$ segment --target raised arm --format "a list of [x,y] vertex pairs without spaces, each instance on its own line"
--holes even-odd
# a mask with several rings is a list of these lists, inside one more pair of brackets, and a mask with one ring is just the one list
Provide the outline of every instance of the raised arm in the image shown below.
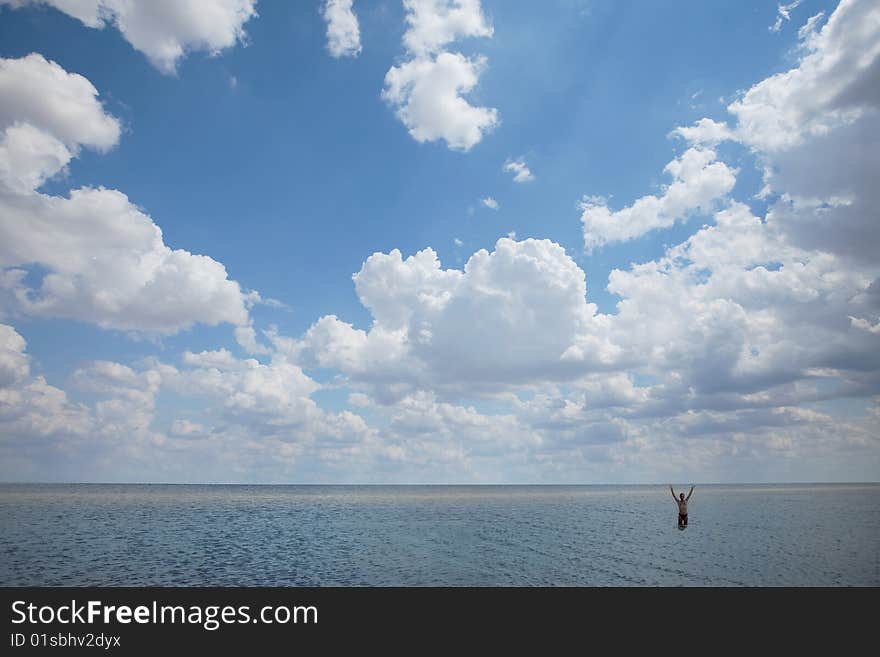
[[673,499],[675,499],[677,501],[673,487],[670,484],[670,489]]
[[686,498],[686,500],[687,502],[690,498],[694,490],[694,486],[692,485],[690,490]]

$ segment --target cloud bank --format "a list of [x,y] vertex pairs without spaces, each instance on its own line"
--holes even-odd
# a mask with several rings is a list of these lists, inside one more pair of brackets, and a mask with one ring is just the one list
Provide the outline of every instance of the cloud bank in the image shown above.
[[[687,147],[666,166],[667,185],[616,210],[594,195],[581,207],[584,247],[591,252],[677,225],[691,228],[656,257],[616,267],[605,280],[589,278],[570,250],[553,240],[503,238],[451,267],[430,247],[407,254],[392,248],[368,255],[352,281],[367,322],[327,313],[298,335],[254,326],[247,309],[258,297],[242,291],[217,261],[166,246],[157,225],[119,191],[84,188],[59,197],[39,191],[84,149],[107,150],[119,142],[119,121],[106,113],[92,84],[37,55],[0,63],[2,145],[0,149],[0,256],[5,316],[74,317],[110,328],[164,334],[198,323],[228,323],[246,355],[218,347],[126,363],[97,361],[80,365],[62,386],[50,384],[30,358],[22,330],[0,324],[0,472],[4,478],[47,476],[40,463],[64,463],[50,476],[179,480],[274,481],[567,482],[778,479],[875,479],[880,467],[880,266],[877,261],[878,95],[880,12],[873,2],[848,1],[827,18],[813,16],[802,29],[797,63],[743,91],[721,116],[672,129]],[[400,108],[412,102],[414,85],[430,76],[449,45],[462,36],[486,37],[491,28],[476,3],[408,3],[407,63],[427,62],[425,76],[400,72]],[[736,195],[737,170],[724,160],[722,144],[730,140],[748,148],[764,175],[760,203]],[[409,119],[422,136],[464,146],[485,132],[424,118],[433,95]],[[606,313],[592,302],[599,285],[617,300]],[[469,114],[450,99],[459,98],[453,84],[444,96],[463,117]]]

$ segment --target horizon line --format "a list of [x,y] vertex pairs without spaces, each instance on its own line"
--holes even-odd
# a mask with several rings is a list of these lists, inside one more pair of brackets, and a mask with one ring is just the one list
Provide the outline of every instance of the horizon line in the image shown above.
[[682,487],[695,486],[736,486],[759,485],[880,485],[880,481],[858,480],[860,481],[746,481],[724,482],[700,482],[684,484],[675,484],[654,482],[638,483],[609,482],[595,483],[537,482],[518,483],[502,482],[427,482],[397,482],[381,483],[373,482],[363,483],[349,482],[345,483],[313,482],[169,482],[157,481],[153,482],[139,481],[0,481],[0,485],[130,485],[153,486],[375,486],[422,486],[426,487],[459,486],[483,487],[496,486],[520,487],[527,486],[557,486],[677,486]]

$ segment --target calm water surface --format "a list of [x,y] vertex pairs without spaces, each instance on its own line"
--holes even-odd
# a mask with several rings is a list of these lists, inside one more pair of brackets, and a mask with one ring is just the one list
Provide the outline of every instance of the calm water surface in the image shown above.
[[676,527],[677,509],[667,489],[656,486],[199,486],[177,485],[0,485],[0,585],[221,585],[327,586],[332,585],[652,585],[880,585],[880,484],[858,485],[792,485],[698,486],[690,503],[690,526],[682,532]]

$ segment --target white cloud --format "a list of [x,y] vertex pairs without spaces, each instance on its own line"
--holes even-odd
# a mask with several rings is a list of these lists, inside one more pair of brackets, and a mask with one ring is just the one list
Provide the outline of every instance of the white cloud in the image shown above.
[[499,210],[499,204],[494,198],[490,197],[485,198],[481,199],[481,204],[486,207],[495,210]]
[[327,47],[333,57],[357,57],[361,51],[360,33],[358,19],[352,8],[353,0],[325,0],[322,12],[323,17],[327,24]]
[[[729,138],[750,146],[765,172],[766,194],[778,195],[762,219],[736,201],[680,245],[669,248],[662,258],[610,273],[608,291],[621,299],[608,327],[631,367],[652,382],[635,393],[613,395],[611,402],[636,435],[610,451],[632,467],[675,435],[694,436],[712,449],[698,448],[707,469],[717,468],[728,477],[742,464],[783,454],[806,472],[827,473],[832,462],[866,473],[857,461],[877,462],[877,441],[870,416],[853,423],[815,410],[809,404],[842,397],[876,399],[880,384],[875,318],[880,316],[880,270],[876,262],[877,229],[872,219],[878,199],[875,181],[880,172],[876,143],[880,104],[873,84],[879,60],[880,13],[873,2],[842,2],[820,32],[816,16],[801,30],[802,56],[795,68],[757,83],[728,108],[736,120],[731,126],[707,119],[674,131],[700,150]],[[588,391],[581,422],[600,412]],[[608,394],[600,393],[600,405],[608,403]]]
[[0,95],[4,99],[0,106],[0,124],[3,128],[24,123],[52,135],[75,154],[80,146],[87,146],[103,152],[115,146],[120,136],[120,125],[118,119],[105,113],[94,86],[84,76],[67,72],[56,63],[46,60],[41,54],[31,54],[19,59],[0,59]]
[[222,401],[224,408],[232,412],[288,419],[292,423],[299,423],[309,414],[320,415],[319,409],[308,397],[319,388],[318,384],[304,374],[300,368],[283,360],[266,365],[254,359],[235,360],[227,351],[203,352],[199,354],[185,354],[183,360],[191,368],[163,377],[181,393],[217,398]]
[[876,83],[880,61],[880,7],[869,0],[842,1],[820,30],[820,14],[811,18],[799,32],[801,57],[796,66],[757,83],[727,109],[737,120],[732,137],[753,149],[763,166],[765,187],[761,196],[781,195],[770,217],[798,245],[811,249],[829,250],[842,257],[868,262],[875,258],[880,225],[874,220],[880,192],[875,182],[880,172],[880,140],[880,87]]
[[[310,396],[321,387],[281,353],[274,353],[270,363],[262,363],[254,359],[237,359],[225,350],[195,354],[187,352],[183,357],[185,368],[180,369],[165,365],[156,366],[162,373],[162,385],[180,395],[216,402],[219,406],[203,408],[203,412],[215,426],[249,439],[272,439],[322,449],[322,442],[350,444],[363,441],[371,432],[361,417],[348,411],[336,414],[324,412]],[[203,421],[202,431],[209,430]]]
[[[612,271],[607,290],[619,299],[614,314],[601,314],[590,301],[584,272],[562,247],[548,240],[499,240],[494,249],[476,251],[461,269],[445,269],[431,248],[405,258],[398,250],[370,255],[354,278],[356,293],[372,318],[366,331],[330,314],[295,339],[268,330],[260,342],[246,309],[258,296],[237,293],[244,314],[230,314],[238,343],[258,358],[239,358],[227,349],[184,353],[176,367],[151,359],[140,364],[92,363],[70,377],[77,388],[106,397],[88,409],[31,372],[23,338],[13,328],[0,326],[0,457],[4,476],[27,471],[20,465],[52,461],[18,446],[52,444],[65,459],[91,436],[102,436],[107,467],[80,459],[89,472],[161,473],[162,480],[201,480],[490,481],[646,481],[699,471],[706,479],[803,478],[876,478],[880,451],[876,429],[880,396],[880,269],[876,260],[877,98],[870,83],[878,62],[864,32],[878,29],[871,5],[844,2],[822,31],[806,30],[802,59],[787,79],[809,89],[803,75],[825,76],[825,68],[803,64],[818,53],[835,57],[850,100],[823,105],[808,94],[791,96],[789,84],[765,85],[759,122],[703,120],[674,132],[694,146],[666,167],[673,181],[660,193],[613,214],[601,198],[588,201],[627,226],[596,224],[604,240],[626,239],[700,211],[714,217],[660,257]],[[3,208],[29,208],[26,220],[6,220],[0,254],[20,263],[28,250],[66,273],[50,291],[64,290],[64,278],[105,281],[88,312],[115,297],[117,270],[110,268],[91,278],[83,253],[125,260],[135,243],[159,245],[139,252],[147,262],[169,257],[153,222],[118,192],[78,189],[67,198],[38,195],[35,186],[64,167],[78,147],[107,148],[117,142],[76,132],[65,138],[57,117],[39,122],[25,111],[4,120]],[[726,200],[735,175],[709,148],[727,139],[741,140],[754,150],[775,199],[762,217],[744,204]],[[326,387],[341,388],[361,414],[324,411],[316,401],[321,385],[306,373],[311,366],[332,370]],[[803,126],[778,122],[793,133],[779,142],[763,138],[776,113],[803,115]],[[70,225],[88,238],[58,237],[77,203],[83,216]],[[171,417],[154,409],[165,394],[180,396]],[[859,110],[832,122],[823,115],[845,105]],[[26,284],[19,269],[5,272],[6,287]],[[21,296],[19,310],[41,301],[40,289]],[[204,321],[205,310],[190,298],[192,321]],[[849,398],[845,415],[836,415],[834,399]],[[848,50],[850,42],[865,51],[865,62]],[[211,271],[208,279],[226,281],[225,272]],[[159,423],[177,440],[162,440]],[[112,199],[118,204],[114,213],[101,210]],[[105,308],[97,316],[121,322]],[[851,410],[863,398],[864,414]],[[179,320],[158,322],[167,330]]]
[[880,361],[871,354],[870,337],[847,330],[846,315],[865,312],[871,301],[857,298],[873,280],[870,273],[849,269],[844,263],[828,254],[803,250],[792,246],[769,218],[764,222],[739,203],[717,214],[715,225],[702,228],[684,243],[670,249],[662,259],[611,272],[608,290],[622,298],[611,326],[616,335],[625,337],[625,352],[654,375],[680,391],[689,390],[706,400],[724,391],[744,394],[791,382],[825,376],[859,379],[858,369],[880,367]]
[[462,270],[443,269],[431,248],[404,259],[399,251],[372,254],[354,277],[358,297],[374,318],[369,332],[356,329],[334,317],[324,317],[309,329],[301,341],[288,345],[294,358],[339,370],[355,381],[368,385],[375,395],[388,401],[418,388],[458,390],[498,389],[535,384],[541,381],[571,379],[581,372],[605,367],[619,355],[607,338],[607,317],[596,314],[595,305],[587,303],[584,273],[560,246],[548,240],[515,241],[501,238],[492,252],[482,250],[472,255]]
[[37,4],[48,4],[80,21],[88,27],[99,29],[113,24],[135,49],[145,54],[153,65],[164,73],[174,73],[180,59],[192,51],[204,51],[214,55],[245,40],[244,24],[256,15],[256,0],[151,0],[147,2],[124,0],[0,0],[0,4],[6,4],[15,7]]
[[444,140],[450,149],[468,151],[499,123],[497,109],[471,105],[463,96],[474,89],[486,65],[485,56],[468,57],[444,50],[445,46],[462,37],[475,36],[490,37],[493,31],[482,15],[479,0],[404,0],[408,27],[402,39],[411,59],[399,65],[391,67],[386,74],[382,98],[394,108],[396,115],[407,127],[410,135],[418,142]]
[[0,324],[0,388],[25,379],[30,373],[29,359],[25,352],[26,343],[23,337],[12,327],[4,324]]
[[455,246],[459,247],[463,246],[463,242],[462,240],[458,238],[454,238],[453,241],[455,245]]
[[[310,397],[320,386],[278,353],[270,363],[235,358],[229,351],[221,350],[182,354],[182,368],[149,358],[132,367],[118,363],[97,360],[75,371],[69,380],[75,388],[103,397],[91,409],[93,433],[100,441],[101,450],[114,462],[115,472],[127,472],[136,465],[150,477],[179,480],[259,480],[269,476],[284,477],[293,468],[301,468],[300,475],[313,477],[339,467],[339,459],[349,459],[349,465],[381,455],[383,448],[362,418],[352,412],[329,413],[322,410]],[[170,421],[156,417],[155,406],[160,390],[164,397],[176,396],[175,414]],[[85,464],[85,473],[99,470],[94,463]],[[167,438],[155,425],[167,423]]]
[[[0,447],[7,463],[11,461],[10,454],[19,457],[30,450],[32,441],[39,439],[64,439],[71,436],[87,436],[94,426],[93,420],[87,408],[70,400],[64,391],[47,383],[43,376],[35,376],[20,385],[0,388],[0,434],[3,438]],[[13,471],[5,476],[16,476]]]
[[409,52],[417,56],[437,53],[450,43],[465,37],[492,37],[493,29],[483,14],[480,0],[404,0],[403,4],[406,11],[407,29],[403,38],[404,44]]
[[470,480],[497,481],[502,472],[508,469],[508,455],[521,455],[539,447],[542,441],[540,434],[512,413],[485,414],[470,406],[462,406],[438,400],[433,393],[419,392],[402,398],[392,405],[373,407],[385,424],[386,449],[394,454],[403,469],[410,469],[420,480],[442,481],[450,471],[454,480],[466,473]]
[[667,164],[664,171],[672,176],[674,182],[664,187],[661,196],[650,195],[639,198],[633,204],[618,211],[611,211],[602,199],[588,198],[581,203],[585,245],[588,251],[606,244],[632,240],[656,229],[669,227],[695,213],[708,214],[733,188],[736,181],[735,172],[722,162],[717,160],[715,151],[707,148],[694,147]]
[[[200,322],[212,325],[224,322],[243,327],[249,324],[247,305],[255,294],[243,294],[237,282],[230,280],[222,264],[210,258],[165,246],[160,228],[120,191],[88,187],[71,190],[67,197],[44,195],[35,188],[64,167],[83,145],[103,150],[114,146],[119,135],[118,120],[104,113],[93,86],[83,77],[68,72],[37,54],[18,60],[0,60],[0,90],[3,94],[0,124],[3,136],[0,146],[0,266],[6,269],[1,282],[7,308],[37,316],[74,318],[108,328],[157,333],[172,333]],[[31,283],[24,269],[36,264],[46,270],[41,279]]]
[[779,4],[777,7],[777,18],[773,25],[769,27],[769,30],[773,32],[780,32],[784,20],[785,21],[790,21],[790,13],[799,6],[802,0],[793,0],[793,2],[786,4]]
[[880,8],[868,0],[848,0],[841,3],[821,28],[822,13],[811,17],[799,31],[799,60],[793,68],[756,83],[727,108],[736,121],[732,126],[703,118],[693,126],[673,131],[696,145],[711,145],[726,138],[740,142],[751,148],[764,172],[764,186],[758,197],[776,201],[768,218],[795,243],[805,248],[831,251],[841,257],[868,262],[875,257],[878,229],[873,210],[880,201],[880,192],[874,182],[880,170],[880,141],[880,96],[876,82],[880,56]]
[[757,150],[770,153],[794,147],[809,137],[818,137],[839,126],[854,122],[878,102],[876,75],[880,53],[880,6],[870,0],[844,0],[837,8],[820,32],[803,33],[805,53],[795,68],[772,76],[753,86],[738,100],[728,106],[728,111],[737,118],[736,134],[739,140]]
[[470,59],[458,53],[442,52],[435,58],[417,58],[392,68],[387,72],[382,97],[397,109],[395,113],[408,129],[410,135],[418,142],[444,140],[451,149],[467,151],[479,142],[485,133],[495,127],[498,122],[497,109],[473,106],[460,95],[474,89],[485,66],[485,58],[479,57]]
[[[624,239],[698,212],[715,213],[713,221],[659,259],[612,272],[607,290],[621,298],[616,315],[587,314],[586,329],[564,331],[546,318],[550,335],[533,335],[514,298],[530,298],[522,307],[535,310],[533,318],[544,317],[544,307],[518,289],[519,269],[505,256],[519,250],[500,241],[496,247],[497,267],[487,267],[479,251],[462,270],[442,270],[432,251],[424,251],[404,260],[398,253],[372,255],[356,278],[357,293],[374,318],[367,332],[328,316],[315,324],[301,341],[290,341],[294,356],[342,371],[357,390],[359,406],[374,398],[387,411],[404,459],[416,460],[419,453],[470,472],[479,471],[468,443],[455,442],[443,453],[421,437],[447,431],[437,405],[480,394],[513,408],[517,429],[536,436],[536,446],[527,449],[532,468],[561,472],[643,473],[652,478],[660,461],[671,470],[692,467],[733,479],[759,464],[797,458],[806,472],[827,472],[829,462],[858,467],[859,458],[877,461],[877,442],[869,421],[843,422],[808,405],[840,397],[877,396],[880,380],[873,318],[880,316],[880,269],[867,261],[854,265],[841,247],[837,256],[824,245],[806,245],[791,223],[804,221],[805,211],[831,213],[861,207],[872,192],[861,180],[876,176],[875,149],[852,146],[872,143],[871,103],[865,103],[861,115],[821,134],[801,134],[800,162],[789,161],[781,149],[762,163],[777,166],[771,179],[778,192],[811,188],[821,201],[807,207],[802,192],[772,206],[763,218],[738,202],[714,212],[735,184],[735,174],[709,147],[728,139],[743,140],[743,127],[706,120],[675,132],[694,146],[666,168],[674,180],[660,195],[643,198],[624,212],[631,221],[621,233],[602,225],[605,239]],[[546,317],[566,317],[585,293],[548,299]],[[688,440],[688,463],[668,459],[670,445]],[[546,347],[561,335],[578,335],[563,349]],[[559,289],[534,274],[530,279],[535,289]],[[523,329],[513,334],[498,329],[499,317]],[[456,326],[457,345],[443,339],[449,326]],[[494,358],[490,335],[508,359]],[[834,151],[855,163],[837,167]],[[850,216],[835,228],[845,229],[859,218]],[[537,262],[564,262],[564,258],[540,256]],[[517,365],[528,367],[529,377],[516,376]],[[593,198],[590,206],[608,208],[603,200]],[[505,472],[516,472],[514,464],[504,461]],[[804,159],[804,152],[823,154]],[[768,153],[751,144],[763,158]]]
[[715,147],[720,142],[733,138],[732,133],[724,122],[717,122],[707,118],[700,118],[693,126],[685,127],[679,127],[673,130],[672,134],[681,137],[691,145]]
[[257,340],[257,336],[256,331],[252,325],[246,326],[237,326],[234,330],[235,339],[239,345],[251,354],[266,354],[270,353],[269,348],[260,344]]
[[514,174],[513,180],[518,183],[524,183],[534,180],[534,177],[530,170],[526,164],[524,159],[522,157],[516,160],[507,160],[503,166],[503,170]]
[[[325,479],[386,458],[386,448],[360,416],[348,411],[327,414],[308,397],[317,387],[300,369],[281,359],[265,365],[251,359],[237,359],[222,351],[183,354],[184,367],[178,368],[150,358],[132,366],[106,361],[87,363],[68,378],[71,386],[98,398],[89,406],[71,402],[64,391],[49,385],[41,378],[18,372],[10,385],[0,384],[0,478],[9,479],[172,481],[281,481],[306,478]],[[23,341],[12,328],[0,326],[0,345],[8,343],[18,359],[25,358]],[[170,420],[155,409],[160,390],[164,399],[177,395]],[[0,346],[0,364],[5,361]],[[166,424],[167,435],[160,430]]]
[[18,309],[31,315],[77,319],[114,329],[173,334],[198,322],[214,325],[225,321],[238,326],[249,322],[240,285],[228,278],[223,265],[207,256],[195,255],[181,249],[172,249],[163,243],[161,230],[122,193],[114,190],[84,188],[71,191],[68,198],[39,195],[0,197],[0,266],[23,267],[38,263],[49,270],[38,284],[31,286],[26,282],[23,268],[19,277],[7,285],[7,291],[13,295]]
[[150,444],[161,444],[165,438],[161,433],[154,432],[151,427],[154,417],[156,397],[161,384],[161,374],[154,370],[136,371],[125,365],[109,361],[95,361],[74,372],[69,381],[75,388],[99,395],[106,398],[95,402],[92,411],[96,433],[107,439],[141,440]]
[[113,147],[119,139],[120,125],[117,119],[105,113],[95,88],[86,78],[66,71],[54,62],[47,61],[42,55],[32,54],[19,59],[0,59],[0,123],[0,184],[7,193],[28,194],[65,168],[72,158],[78,155],[83,145],[103,152]]
[[29,450],[30,443],[35,439],[62,438],[74,435],[86,435],[93,427],[92,419],[86,407],[71,402],[63,391],[48,384],[43,376],[32,376],[24,338],[11,326],[0,323],[0,450],[6,460]]
[[187,351],[183,353],[182,358],[183,363],[189,366],[205,369],[228,370],[232,370],[239,369],[247,364],[238,359],[229,351],[225,349],[211,351],[204,351],[197,353]]
[[39,187],[49,178],[63,170],[72,158],[71,153],[64,144],[50,135],[28,124],[13,124],[5,129],[0,146],[0,183],[10,191],[17,193],[27,193]]

